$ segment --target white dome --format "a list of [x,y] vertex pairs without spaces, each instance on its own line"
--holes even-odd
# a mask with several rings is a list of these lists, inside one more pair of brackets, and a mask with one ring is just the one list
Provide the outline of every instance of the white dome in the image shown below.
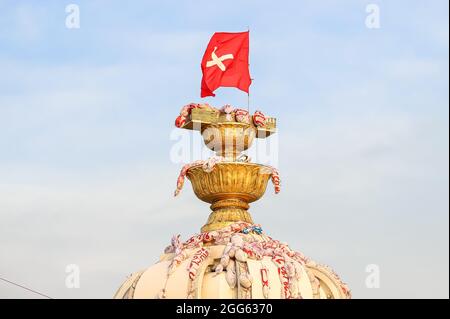
[[203,298],[275,299],[284,298],[350,298],[349,289],[330,268],[317,264],[299,253],[291,250],[288,246],[263,234],[259,225],[240,222],[217,231],[207,232],[192,237],[184,243],[179,243],[179,236],[173,237],[171,246],[167,247],[159,262],[152,266],[129,276],[116,293],[115,298]]

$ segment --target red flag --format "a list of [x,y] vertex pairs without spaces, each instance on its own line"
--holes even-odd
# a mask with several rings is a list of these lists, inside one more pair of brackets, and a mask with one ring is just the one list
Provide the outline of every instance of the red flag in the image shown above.
[[201,88],[201,97],[211,96],[215,96],[214,91],[219,87],[235,87],[243,91],[248,93],[251,82],[248,60],[249,58],[249,31],[244,32],[234,33],[221,32],[214,33],[208,45],[202,60],[201,66],[203,74]]

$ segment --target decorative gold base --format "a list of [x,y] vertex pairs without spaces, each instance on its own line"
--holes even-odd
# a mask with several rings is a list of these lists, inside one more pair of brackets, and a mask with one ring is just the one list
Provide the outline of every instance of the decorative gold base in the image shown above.
[[247,210],[249,206],[247,202],[237,199],[223,199],[225,200],[220,200],[214,203],[210,206],[213,211],[210,215],[207,222],[201,229],[202,232],[207,232],[220,229],[236,222],[242,221],[250,223],[253,223],[251,216]]
[[215,165],[213,171],[208,173],[203,170],[201,165],[195,166],[188,170],[187,176],[191,182],[195,193],[198,198],[206,202],[211,203],[211,213],[206,224],[201,229],[202,232],[216,230],[240,221],[254,223],[247,209],[249,208],[248,203],[255,201],[262,197],[266,189],[267,183],[270,177],[270,171],[266,166],[252,163],[222,162]]

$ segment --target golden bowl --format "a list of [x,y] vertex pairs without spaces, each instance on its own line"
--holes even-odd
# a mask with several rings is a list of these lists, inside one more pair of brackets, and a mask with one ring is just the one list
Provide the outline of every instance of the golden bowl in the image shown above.
[[216,163],[211,173],[205,172],[201,165],[192,167],[188,171],[187,176],[192,184],[194,192],[199,199],[208,203],[214,203],[220,200],[230,199],[234,199],[242,201],[246,203],[250,203],[255,201],[262,197],[265,192],[268,181],[270,177],[270,169],[263,165],[251,163],[227,162]]
[[235,160],[241,153],[250,147],[256,135],[256,131],[255,127],[249,124],[234,122],[225,122],[221,123],[214,123],[203,127],[201,131],[204,141],[207,147],[216,152],[217,155],[222,156],[230,160]]

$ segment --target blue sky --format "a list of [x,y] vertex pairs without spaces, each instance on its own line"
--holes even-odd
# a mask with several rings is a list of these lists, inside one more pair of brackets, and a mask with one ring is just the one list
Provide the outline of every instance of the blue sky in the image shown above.
[[[170,161],[172,124],[182,105],[200,99],[200,59],[213,32],[251,30],[251,106],[278,118],[279,166],[283,184],[282,193],[275,196],[269,188],[264,198],[251,206],[252,215],[268,233],[318,261],[329,264],[348,282],[356,298],[448,297],[448,1],[227,1],[135,1],[126,5],[121,1],[0,1],[0,275],[28,285],[56,297],[110,297],[127,273],[152,265],[175,232],[187,236],[198,231],[208,216],[208,207],[195,198],[188,184],[178,199],[171,198],[180,164]],[[246,106],[246,94],[232,89],[218,89],[217,97],[204,99],[212,105]],[[64,282],[67,264],[79,264],[81,271],[81,289],[66,289]],[[67,29],[65,6],[71,2],[80,5],[80,29]],[[365,285],[367,264],[380,265],[381,288],[369,290]],[[380,29],[368,29],[365,24],[367,4],[374,3],[380,7]],[[0,297],[28,298],[34,296],[0,282]]]

